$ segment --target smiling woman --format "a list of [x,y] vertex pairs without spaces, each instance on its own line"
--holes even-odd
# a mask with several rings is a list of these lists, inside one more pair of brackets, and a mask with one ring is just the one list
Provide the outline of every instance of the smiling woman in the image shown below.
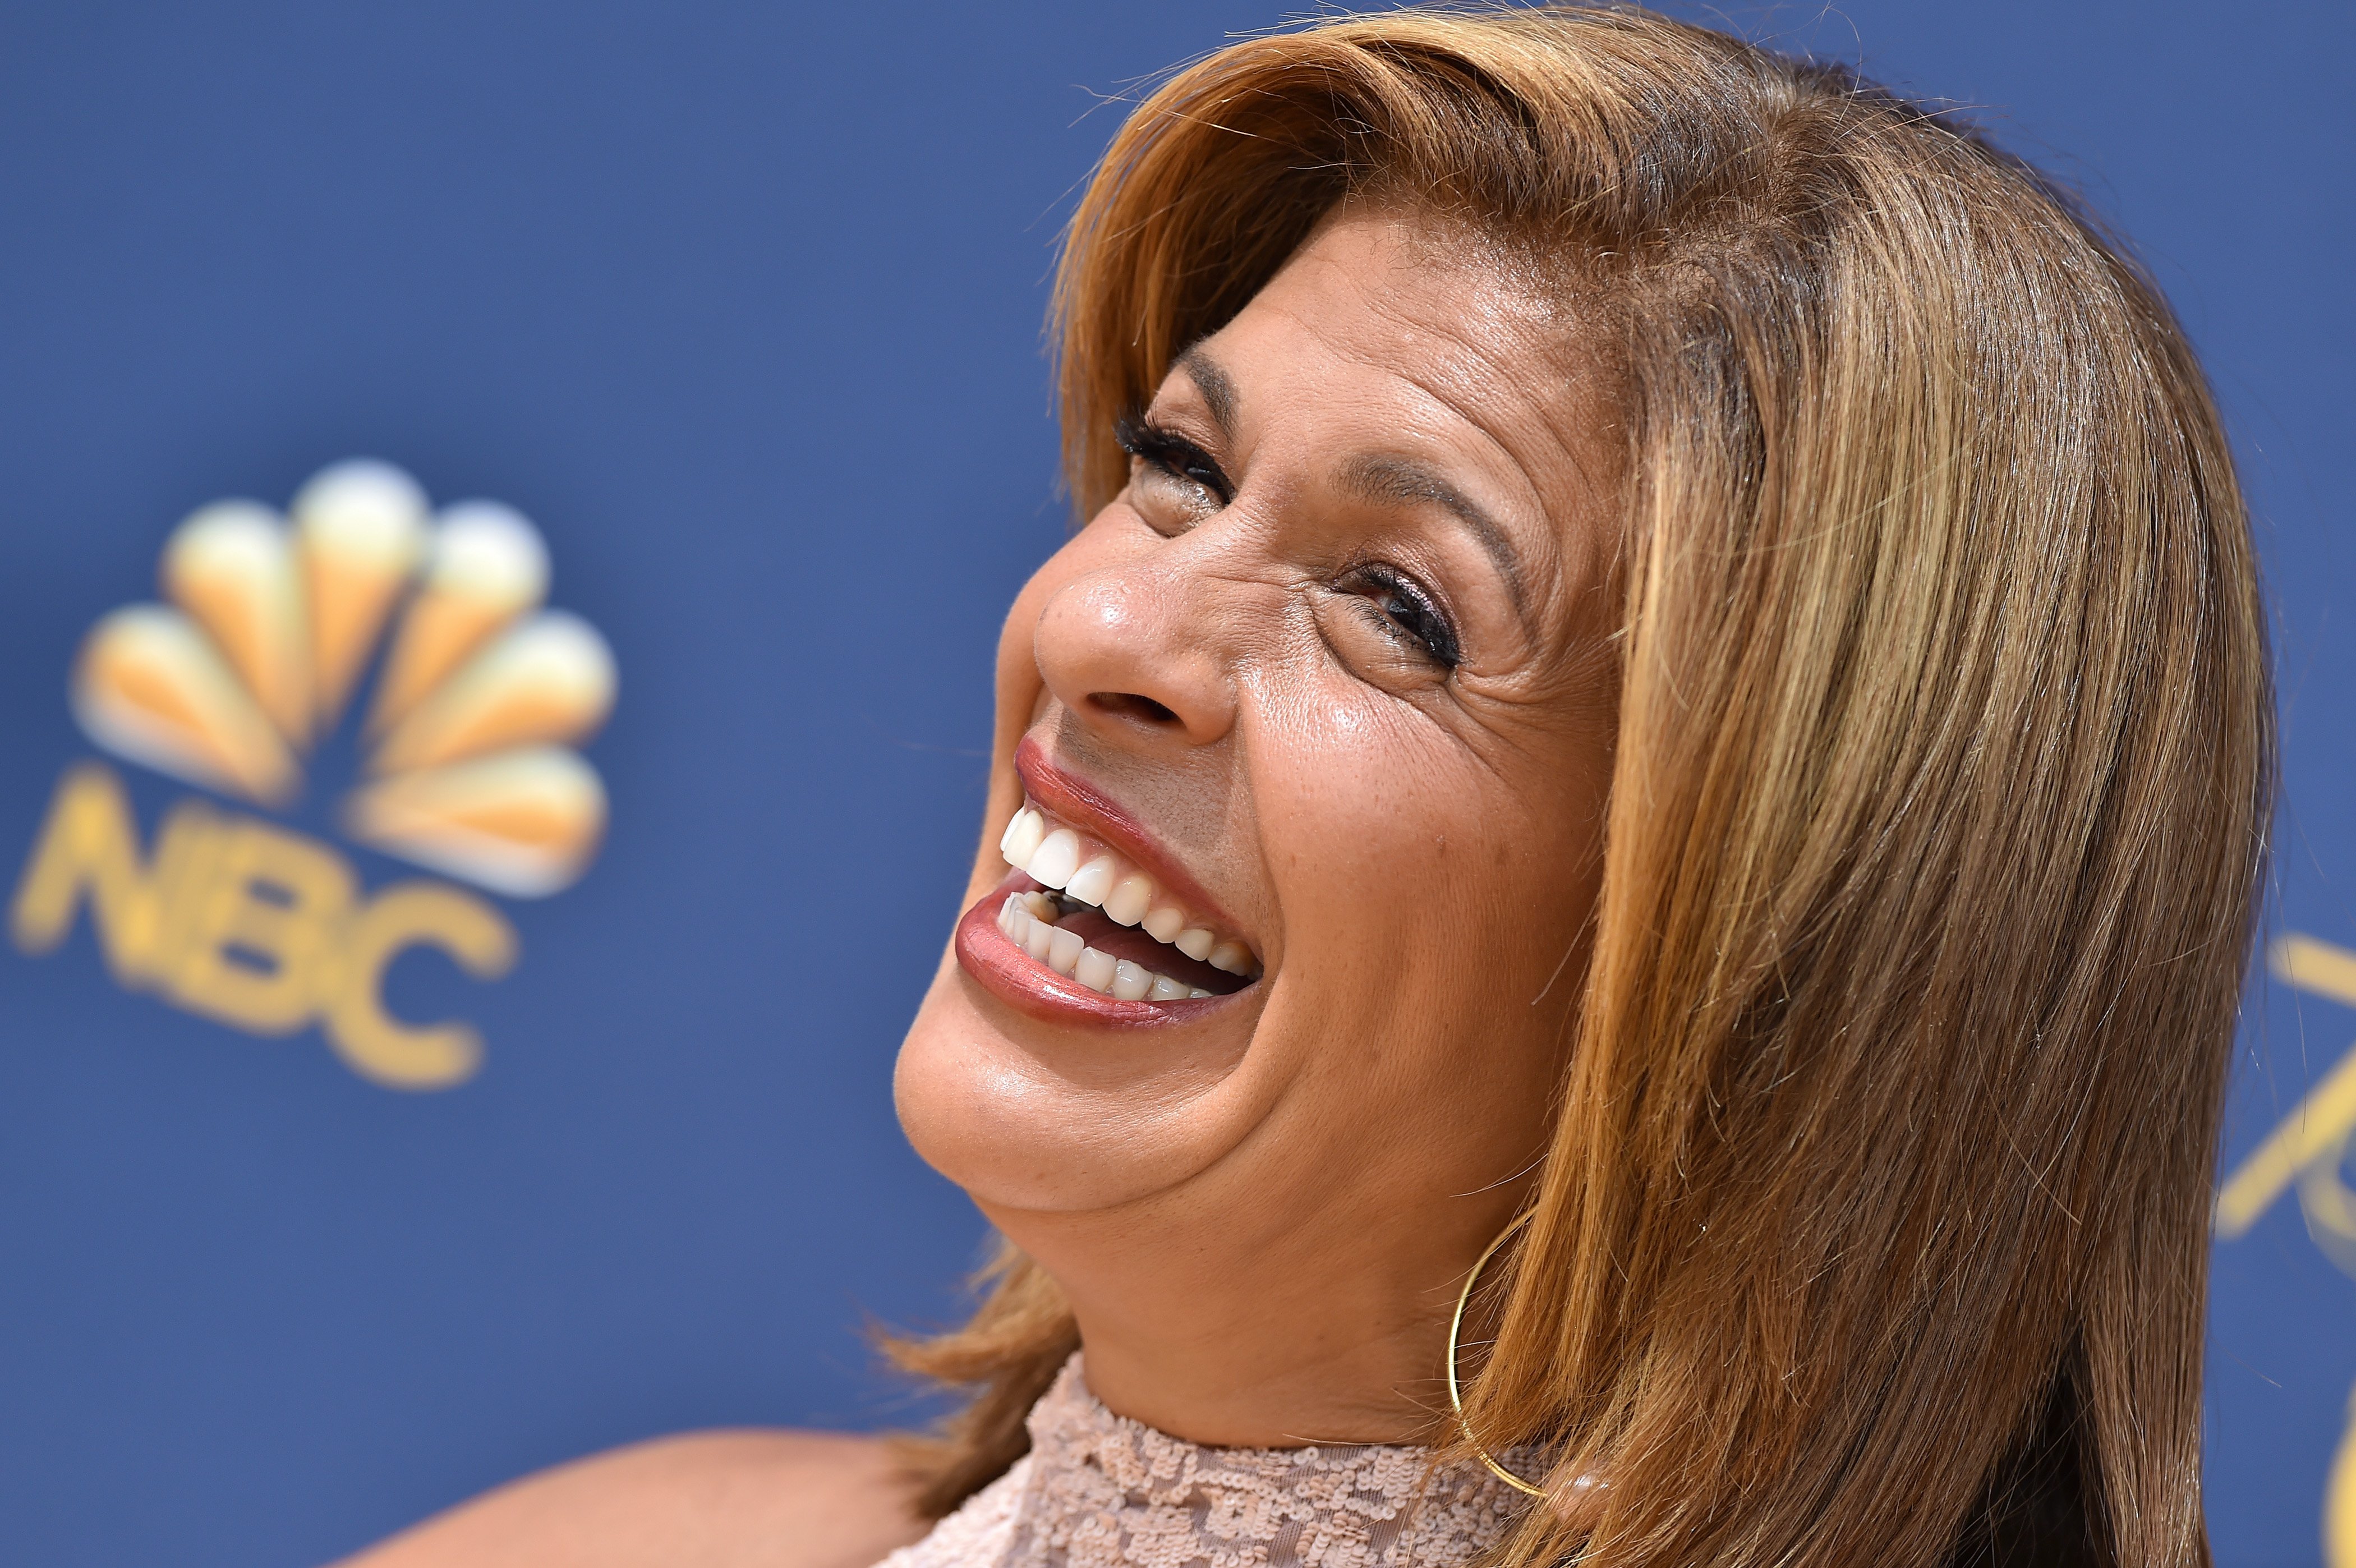
[[1122,129],[1073,223],[1057,295],[1069,477],[1084,523],[1021,593],[1000,643],[994,781],[962,919],[899,1057],[897,1104],[916,1149],[970,1194],[1006,1240],[972,1323],[894,1354],[972,1396],[943,1433],[894,1451],[813,1437],[697,1438],[530,1482],[391,1546],[378,1562],[569,1561],[865,1563],[906,1540],[899,1564],[1760,1564],[2201,1563],[2199,1379],[2208,1179],[2271,799],[2271,703],[2246,520],[2201,373],[2158,294],[2049,184],[1962,128],[1853,78],[1631,10],[1387,13],[1242,42],[1170,79]]

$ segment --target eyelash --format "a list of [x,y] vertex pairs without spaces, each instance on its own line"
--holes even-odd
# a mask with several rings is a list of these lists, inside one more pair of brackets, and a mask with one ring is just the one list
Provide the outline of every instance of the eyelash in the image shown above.
[[1433,595],[1415,579],[1382,563],[1368,563],[1348,569],[1340,581],[1372,585],[1385,596],[1407,602],[1407,612],[1381,604],[1376,595],[1361,593],[1357,596],[1386,623],[1386,629],[1415,640],[1432,662],[1445,671],[1453,671],[1462,661],[1461,644],[1452,622]]
[[1124,416],[1115,422],[1116,441],[1126,453],[1177,478],[1201,486],[1215,497],[1222,508],[1233,499],[1233,487],[1215,461],[1196,444],[1171,430],[1149,423],[1138,416]]

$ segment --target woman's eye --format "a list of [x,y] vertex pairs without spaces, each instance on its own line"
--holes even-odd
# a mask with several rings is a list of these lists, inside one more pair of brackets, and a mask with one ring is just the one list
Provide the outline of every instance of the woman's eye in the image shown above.
[[1216,461],[1194,442],[1172,431],[1132,418],[1123,418],[1115,425],[1118,443],[1132,457],[1132,480],[1158,478],[1194,491],[1194,510],[1203,514],[1225,507],[1233,498],[1233,486]]
[[1414,644],[1430,661],[1444,671],[1453,671],[1462,660],[1461,645],[1455,628],[1433,594],[1411,577],[1385,565],[1365,565],[1355,569],[1344,578],[1343,589],[1356,596],[1390,635]]

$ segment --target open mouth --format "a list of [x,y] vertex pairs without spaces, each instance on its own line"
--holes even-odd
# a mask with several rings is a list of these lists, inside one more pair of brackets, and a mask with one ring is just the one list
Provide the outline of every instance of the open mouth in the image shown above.
[[1174,1016],[1247,987],[1261,974],[1262,964],[1251,946],[1214,915],[1194,908],[1129,857],[1086,831],[1063,822],[1027,796],[1000,841],[1011,874],[960,921],[958,946],[968,971],[1030,1010],[1080,1011],[1109,1018],[1142,1022]]

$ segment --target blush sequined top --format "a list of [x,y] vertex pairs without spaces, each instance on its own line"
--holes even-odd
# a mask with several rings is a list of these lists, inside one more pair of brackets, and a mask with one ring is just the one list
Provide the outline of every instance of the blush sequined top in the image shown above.
[[1319,1445],[1284,1449],[1222,1448],[1191,1444],[1112,1413],[1090,1395],[1076,1354],[1027,1418],[1032,1451],[919,1541],[892,1554],[877,1568],[1462,1568],[1505,1539],[1526,1500],[1474,1462],[1434,1466],[1430,1449],[1404,1445]]

